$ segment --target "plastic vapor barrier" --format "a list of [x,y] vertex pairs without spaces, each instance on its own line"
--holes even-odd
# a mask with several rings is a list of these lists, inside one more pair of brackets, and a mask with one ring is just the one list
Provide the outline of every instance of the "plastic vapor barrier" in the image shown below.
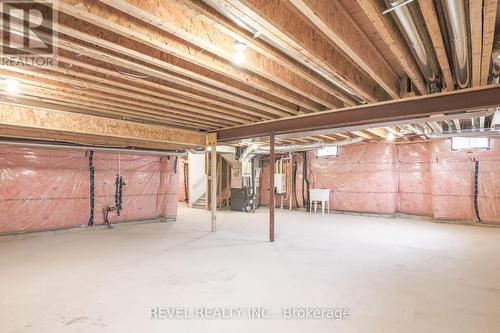
[[[90,184],[89,159],[85,151],[74,150],[18,148],[0,148],[0,233],[9,233],[64,228],[88,224],[90,211]],[[178,174],[175,164],[177,160],[174,156],[163,157],[95,152],[93,160],[95,171],[95,225],[104,223],[103,212],[107,207],[115,205],[115,182],[118,172],[123,178],[123,209],[119,217],[114,211],[109,214],[110,223],[116,222],[176,216],[179,185]]]
[[314,152],[309,152],[311,188],[322,188],[331,189],[330,198],[330,206],[333,210],[390,214],[396,211],[398,189],[397,188],[397,166],[395,162],[395,151],[393,145],[387,144],[360,144],[356,145],[339,147],[339,154],[335,157],[316,157]]
[[433,216],[432,205],[431,183],[432,179],[431,158],[432,152],[430,143],[415,143],[413,144],[404,144],[396,145],[398,165],[398,204],[397,211],[403,213],[428,216]]
[[[338,156],[324,157],[317,157],[314,151],[308,152],[308,176],[311,188],[324,188],[331,189],[330,206],[333,210],[385,214],[403,213],[433,217],[438,220],[476,221],[500,223],[500,138],[490,138],[490,150],[451,150],[451,139],[420,143],[397,144],[383,143],[365,143],[339,147]],[[265,164],[262,176],[261,198],[262,204],[268,204],[269,200],[268,163]],[[301,154],[294,154],[294,160],[298,161],[297,193],[300,207],[302,205],[302,172],[303,164]],[[474,202],[476,161],[478,166],[477,185],[477,212]]]
[[478,199],[480,219],[485,222],[500,222],[500,138],[491,138],[489,150],[466,150],[452,151],[450,140],[432,141],[432,199],[433,215],[436,219],[451,220],[478,220],[474,207],[474,175],[475,161],[479,161]]

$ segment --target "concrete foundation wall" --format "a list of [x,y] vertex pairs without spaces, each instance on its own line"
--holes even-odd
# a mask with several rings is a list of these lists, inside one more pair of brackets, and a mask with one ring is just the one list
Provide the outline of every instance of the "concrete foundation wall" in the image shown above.
[[[90,208],[90,198],[89,161],[84,151],[12,148],[0,148],[0,233],[9,233],[63,228],[88,224]],[[123,209],[119,217],[113,211],[109,216],[110,222],[114,222],[176,216],[179,184],[178,173],[175,167],[176,157],[166,157],[134,155],[115,154],[96,152],[94,156],[95,178],[95,224],[103,223],[103,210],[108,206],[115,206],[115,179],[119,169],[126,184],[123,188]]]

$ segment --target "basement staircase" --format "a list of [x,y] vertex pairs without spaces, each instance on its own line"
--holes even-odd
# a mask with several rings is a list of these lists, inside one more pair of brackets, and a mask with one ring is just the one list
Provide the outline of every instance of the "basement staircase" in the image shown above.
[[203,194],[196,202],[192,204],[192,208],[199,209],[206,209],[206,194]]

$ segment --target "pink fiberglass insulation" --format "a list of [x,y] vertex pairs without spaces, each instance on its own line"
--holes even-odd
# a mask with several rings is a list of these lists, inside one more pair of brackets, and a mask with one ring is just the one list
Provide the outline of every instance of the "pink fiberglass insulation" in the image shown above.
[[437,219],[452,220],[477,220],[474,205],[474,162],[479,161],[478,199],[480,216],[484,222],[500,222],[500,138],[491,138],[489,150],[466,150],[452,151],[450,140],[432,141],[432,197],[433,217]]
[[409,144],[400,144],[396,146],[398,158],[398,206],[397,211],[403,213],[419,215],[432,216],[431,173],[431,159],[432,147],[430,143],[411,143]]
[[[89,197],[90,188],[89,173],[89,162],[85,151],[15,148],[0,148],[0,233],[9,233],[64,228],[88,224],[90,208]],[[120,217],[114,212],[110,214],[109,221],[114,222],[176,216],[178,187],[178,175],[175,171],[175,157],[166,157],[117,154],[96,152],[94,156],[95,178],[95,224],[103,224],[103,210],[108,206],[114,206],[115,196],[115,179],[119,169],[126,184],[123,188],[123,209]]]
[[[395,148],[389,144],[360,144],[356,145],[339,147],[339,157],[317,157],[314,151],[308,152],[308,176],[310,183],[310,188],[328,188],[332,190],[330,197],[330,207],[335,210],[380,213],[392,213],[396,212],[397,194],[397,168],[395,164]],[[265,162],[261,178],[261,203],[265,205],[269,204],[269,167]],[[294,154],[294,161],[298,162],[297,181],[297,194],[299,205],[302,205],[302,194],[303,154]],[[276,196],[276,202],[279,203],[279,196]]]
[[[485,222],[500,222],[500,139],[492,137],[490,150],[455,151],[451,150],[451,140],[439,140],[423,143],[394,144],[384,143],[366,143],[339,147],[338,157],[316,157],[314,152],[308,152],[308,174],[311,188],[331,188],[330,203],[333,210],[389,214],[398,212],[432,217],[439,220],[449,220],[472,221],[477,220],[474,207],[474,160],[479,161],[479,175],[478,198],[480,218]],[[269,165],[265,162],[261,178],[261,203],[266,206],[269,202]],[[302,154],[294,154],[294,158],[299,164],[297,182],[297,195],[299,199],[299,205],[302,205],[301,189],[302,185]]]
[[396,212],[397,196],[397,166],[395,162],[395,150],[393,145],[387,144],[359,144],[348,146],[341,146],[337,157],[316,157],[314,152],[309,152],[309,171],[311,183],[311,188],[322,188],[331,189],[330,204],[333,210],[378,213],[392,213]]

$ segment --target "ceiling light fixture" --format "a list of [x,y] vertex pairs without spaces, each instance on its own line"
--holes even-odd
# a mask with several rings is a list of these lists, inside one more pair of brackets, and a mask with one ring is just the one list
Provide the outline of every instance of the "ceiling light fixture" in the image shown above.
[[237,65],[242,65],[245,61],[246,57],[245,56],[245,50],[247,49],[247,45],[238,41],[233,45],[234,51],[235,49],[234,59],[234,63]]
[[242,65],[245,61],[246,57],[244,52],[236,52],[233,59],[235,64],[238,65]]
[[20,90],[19,82],[17,80],[13,79],[6,79],[5,82],[5,90],[10,93],[18,93]]
[[234,50],[237,52],[243,52],[247,49],[247,45],[241,42],[238,41],[237,40],[233,46]]

